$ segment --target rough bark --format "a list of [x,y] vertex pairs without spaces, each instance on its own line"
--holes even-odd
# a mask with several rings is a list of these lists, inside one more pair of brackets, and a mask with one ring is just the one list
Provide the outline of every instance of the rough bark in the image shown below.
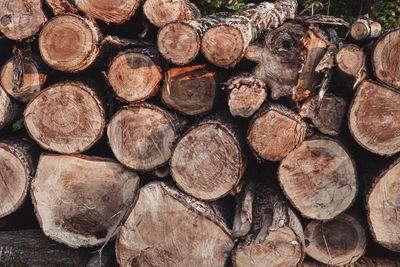
[[298,147],[291,152],[281,163],[279,167],[278,174],[279,181],[284,192],[295,208],[300,211],[303,217],[320,220],[328,220],[335,217],[351,206],[355,198],[357,191],[357,180],[355,167],[349,155],[339,143],[335,141],[327,139],[314,139],[305,141]]
[[382,29],[381,24],[370,19],[366,16],[365,16],[358,19],[351,25],[350,34],[353,39],[357,41],[360,41],[368,39],[375,38],[379,37],[382,31]]
[[42,10],[42,5],[40,0],[4,0],[0,2],[0,29],[4,34],[8,38],[14,40],[20,41],[38,33],[47,19]]
[[76,5],[78,9],[82,11],[90,17],[105,21],[107,23],[114,23],[121,24],[127,21],[134,15],[140,4],[140,0],[78,0],[74,0]]
[[367,74],[365,66],[365,56],[363,50],[355,44],[349,44],[340,49],[336,55],[335,59],[338,70],[340,74],[340,78],[343,79],[345,85],[353,89],[354,89],[363,81]]
[[246,52],[246,58],[259,63],[257,67],[253,70],[253,74],[267,83],[271,90],[271,97],[276,100],[281,97],[290,97],[296,101],[302,100],[309,96],[317,85],[318,75],[315,71],[315,69],[325,53],[328,46],[327,40],[311,25],[304,24],[300,22],[287,22],[278,28],[268,33],[262,47],[256,44],[249,46]]
[[173,0],[169,1],[157,0],[146,0],[143,6],[143,11],[145,15],[154,26],[160,27],[164,25],[169,22],[181,20],[196,19],[201,17],[201,14],[198,8],[192,3],[187,0]]
[[115,156],[121,163],[130,168],[138,170],[150,170],[162,165],[170,159],[172,152],[172,146],[176,136],[176,129],[172,117],[162,109],[153,105],[142,103],[144,104],[138,104],[124,108],[117,112],[110,121],[107,128],[107,134],[110,146]]
[[73,4],[70,3],[73,1],[63,0],[45,0],[45,2],[47,5],[52,11],[55,16],[62,14],[69,13],[73,13],[75,14],[79,11],[75,8],[77,7]]
[[280,161],[290,153],[294,149],[302,143],[306,135],[307,125],[298,114],[281,105],[273,104],[267,104],[255,115],[249,125],[247,136],[247,141],[251,149],[259,158],[274,161]]
[[235,238],[247,235],[251,229],[253,221],[253,203],[255,195],[255,184],[253,181],[249,181],[241,192],[235,196],[236,204],[235,212],[232,230],[232,236]]
[[365,252],[366,248],[366,233],[362,225],[358,222],[356,218],[348,214],[341,214],[332,220],[327,222],[315,221],[311,221],[307,226],[304,231],[305,240],[308,245],[305,250],[307,255],[322,263],[337,266],[355,263]]
[[109,159],[90,157],[79,155],[75,156],[51,154],[42,154],[39,161],[37,171],[31,187],[31,195],[37,217],[44,233],[51,238],[72,247],[91,246],[100,245],[114,237],[122,219],[132,203],[139,184],[139,178],[136,173]]
[[0,86],[0,129],[1,129],[7,126],[16,119],[19,112],[19,106],[15,100],[8,96],[6,92]]
[[217,266],[224,266],[234,245],[231,235],[223,219],[208,205],[184,194],[177,190],[160,182],[148,184],[141,188],[137,197],[126,220],[118,234],[116,245],[117,260],[121,266]]
[[329,93],[325,94],[319,106],[318,103],[320,97],[316,96],[309,99],[302,105],[300,113],[300,117],[312,119],[311,120],[313,124],[321,133],[332,136],[337,136],[339,135],[346,111],[347,111],[347,105],[344,99]]
[[172,68],[167,71],[164,83],[161,90],[161,96],[162,100],[167,106],[176,110],[185,115],[198,115],[206,113],[213,108],[217,94],[217,86],[218,84],[215,71],[214,72],[204,64],[202,65],[193,65],[182,67],[176,67]]
[[267,97],[267,88],[265,83],[261,80],[248,73],[243,73],[239,75],[231,78],[227,81],[223,85],[222,89],[226,91],[228,102],[229,109],[232,116],[239,116],[247,118],[253,115],[261,106]]
[[151,49],[143,48],[141,49],[132,49],[121,52],[114,58],[110,64],[107,76],[109,82],[117,96],[122,99],[129,102],[135,102],[142,101],[156,94],[159,88],[159,85],[162,78],[161,68],[157,59],[157,52]]
[[42,147],[47,150],[62,153],[79,153],[84,151],[91,147],[102,135],[105,124],[105,112],[99,99],[92,89],[81,83],[75,82],[66,82],[53,85],[47,88],[33,98],[27,106],[24,112],[25,122],[25,127],[32,138]]
[[91,65],[95,60],[99,53],[100,49],[99,45],[100,43],[101,34],[94,20],[85,18],[72,14],[65,14],[54,17],[43,27],[39,37],[39,47],[42,58],[49,66],[57,70],[74,73],[82,71]]
[[400,128],[398,124],[400,113],[398,106],[400,99],[400,95],[397,91],[370,80],[361,83],[356,93],[349,110],[348,126],[353,137],[360,145],[371,152],[379,155],[388,156],[392,155],[400,151]]
[[245,169],[245,163],[242,157],[242,150],[233,129],[231,130],[228,125],[215,120],[209,120],[199,124],[188,131],[178,142],[173,152],[170,162],[171,174],[178,187],[187,193],[199,199],[210,200],[214,200],[223,197],[235,188],[238,184],[242,176]]

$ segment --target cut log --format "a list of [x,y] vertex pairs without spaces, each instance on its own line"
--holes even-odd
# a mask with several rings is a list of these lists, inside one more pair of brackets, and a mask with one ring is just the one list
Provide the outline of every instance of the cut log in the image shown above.
[[[345,267],[392,267],[396,267],[400,266],[400,260],[398,259],[386,258],[377,258],[361,257],[357,262],[350,264],[346,264]],[[303,263],[303,267],[330,267],[333,265],[328,265],[314,261],[307,261]]]
[[47,154],[42,154],[39,161],[37,171],[31,187],[31,195],[37,217],[43,231],[46,235],[55,240],[75,248],[83,246],[97,246],[113,238],[117,231],[122,219],[132,203],[139,184],[139,178],[136,173],[109,159],[105,159],[78,155],[71,156],[67,155]]
[[281,186],[287,197],[296,209],[300,211],[303,217],[320,220],[328,220],[335,217],[351,206],[355,198],[357,191],[357,180],[355,167],[349,155],[339,143],[335,141],[326,139],[317,139],[305,141],[295,149],[281,162],[278,172],[278,176]]
[[78,9],[82,11],[90,17],[105,21],[107,23],[114,23],[121,24],[127,21],[134,15],[140,4],[140,0],[79,0],[75,0],[75,3]]
[[1,266],[15,266],[46,267],[63,266],[68,267],[85,266],[89,256],[88,253],[82,253],[82,251],[75,250],[52,240],[43,235],[42,231],[38,230],[24,230],[22,231],[6,231],[0,232],[0,262]]
[[222,89],[227,91],[228,104],[230,112],[233,116],[239,116],[247,118],[253,115],[260,107],[265,100],[267,96],[267,88],[264,82],[250,74],[244,73],[237,76],[231,78],[225,82]]
[[343,124],[344,116],[347,110],[347,105],[344,99],[329,93],[325,94],[319,107],[318,105],[319,97],[315,96],[307,100],[303,105],[300,112],[300,116],[304,118],[310,118],[315,127],[317,127],[320,132],[332,136],[338,136],[340,132],[342,124]]
[[295,214],[281,198],[273,188],[262,185],[257,185],[256,190],[255,199],[253,205],[253,224],[249,235],[240,241],[237,247],[232,254],[232,262],[234,267],[261,266],[297,266],[302,263],[304,256],[304,237],[301,223]]
[[376,242],[388,249],[396,252],[400,252],[400,242],[398,236],[398,232],[400,229],[400,224],[398,218],[398,210],[400,195],[398,188],[399,184],[400,166],[400,161],[398,160],[393,164],[384,172],[378,178],[373,185],[367,198],[368,221],[369,223],[371,232]]
[[39,37],[39,47],[42,58],[49,66],[57,70],[74,73],[84,70],[94,62],[100,50],[99,46],[101,35],[99,30],[94,20],[83,18],[73,14],[66,14],[57,16],[49,21],[43,28]]
[[400,127],[399,123],[400,109],[397,107],[400,100],[400,93],[390,88],[369,80],[363,82],[359,87],[354,98],[349,111],[348,125],[351,133],[355,140],[363,147],[373,153],[385,156],[390,156],[400,151]]
[[42,9],[42,5],[40,0],[4,0],[0,2],[0,29],[4,34],[7,38],[14,40],[20,41],[38,33],[39,31],[47,20],[46,16],[44,14]]
[[171,174],[178,187],[187,193],[199,199],[208,200],[215,200],[224,196],[234,189],[238,184],[245,169],[245,163],[242,157],[242,152],[238,139],[232,131],[225,125],[220,122],[211,120],[199,124],[191,129],[178,141],[171,158],[170,164]]
[[235,196],[236,204],[235,213],[232,230],[232,236],[235,238],[247,235],[250,231],[252,226],[253,220],[253,203],[255,195],[255,184],[253,181],[249,181],[245,188],[240,193]]
[[257,67],[253,70],[253,75],[263,80],[268,85],[271,90],[271,97],[276,100],[281,97],[290,97],[296,101],[306,99],[317,85],[318,75],[314,70],[322,58],[328,46],[328,42],[312,25],[308,25],[297,22],[288,22],[267,34],[263,46],[255,45],[249,46],[246,52],[246,58],[259,63]]
[[116,245],[117,260],[121,266],[152,266],[156,267],[167,266],[224,266],[234,245],[231,235],[223,219],[208,205],[184,194],[177,190],[160,182],[148,184],[141,189],[128,217],[118,233]]
[[145,15],[154,26],[160,27],[164,25],[169,22],[181,20],[196,19],[201,17],[201,14],[198,8],[192,3],[187,0],[173,0],[169,1],[157,0],[146,0],[143,6],[143,11]]
[[130,168],[138,170],[151,170],[166,163],[170,159],[172,152],[172,146],[176,136],[175,128],[172,117],[162,109],[152,105],[143,103],[123,108],[115,114],[109,123],[107,129],[107,134],[110,146],[115,156],[121,163]]
[[155,59],[154,61],[151,57],[156,57],[153,50],[147,49],[132,49],[119,53],[111,62],[107,76],[111,86],[118,97],[129,102],[133,102],[142,101],[154,95],[158,91],[160,82],[162,78],[161,68]]
[[308,245],[305,250],[307,255],[322,263],[336,266],[340,266],[354,263],[365,253],[366,247],[366,234],[363,226],[359,223],[355,217],[347,214],[341,214],[332,220],[327,222],[315,221],[311,221],[307,226],[304,231],[305,240]]
[[359,83],[363,81],[367,73],[365,66],[365,56],[363,50],[358,46],[353,44],[349,44],[340,49],[336,55],[335,59],[339,73],[341,74],[341,77],[347,86],[354,89],[359,85]]
[[41,70],[38,63],[33,59],[28,59],[17,55],[6,62],[3,66],[0,73],[0,82],[3,89],[10,95],[14,98],[22,102],[27,102],[40,92],[46,80],[47,75],[43,72]]
[[395,88],[400,89],[400,72],[398,71],[398,67],[400,63],[399,55],[400,53],[400,29],[396,29],[390,31],[386,33],[377,41],[373,50],[372,56],[371,60],[375,76],[379,81],[390,86]]
[[247,141],[251,149],[259,158],[274,161],[279,161],[285,157],[295,148],[302,143],[306,135],[307,125],[298,114],[281,105],[273,104],[267,104],[256,113],[249,125],[247,137]]
[[47,150],[62,153],[79,153],[88,149],[102,136],[105,125],[105,116],[102,104],[94,92],[89,87],[77,82],[66,82],[53,85],[47,88],[30,101],[26,108],[24,113],[26,129],[33,139],[42,147]]
[[17,102],[15,100],[8,96],[6,92],[0,87],[0,129],[1,129],[7,126],[17,118],[19,111],[19,106]]
[[360,41],[372,38],[376,38],[380,36],[382,29],[381,24],[370,19],[367,15],[358,19],[351,25],[350,34],[353,39],[357,41]]
[[23,203],[27,194],[31,179],[33,177],[35,169],[35,162],[31,144],[22,140],[4,140],[0,141],[0,218],[7,216],[18,209]]
[[182,67],[177,67],[169,69],[166,75],[166,78],[161,90],[161,96],[162,100],[167,106],[176,110],[185,115],[198,115],[206,113],[213,108],[217,94],[217,82],[216,73],[210,69],[205,65],[194,65]]

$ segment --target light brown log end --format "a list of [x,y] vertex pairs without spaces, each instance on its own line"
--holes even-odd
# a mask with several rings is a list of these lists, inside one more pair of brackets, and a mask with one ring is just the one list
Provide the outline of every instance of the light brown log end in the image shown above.
[[382,28],[380,23],[376,22],[364,17],[359,19],[355,22],[352,25],[350,29],[350,34],[353,39],[359,41],[365,40],[371,38],[375,38],[379,36],[381,34]]

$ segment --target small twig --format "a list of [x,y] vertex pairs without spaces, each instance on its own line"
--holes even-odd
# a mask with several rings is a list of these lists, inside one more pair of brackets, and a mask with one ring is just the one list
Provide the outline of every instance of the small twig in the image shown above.
[[300,12],[298,16],[300,17],[301,16],[307,11],[309,11],[311,8],[311,13],[313,16],[314,10],[314,5],[318,3],[319,4],[323,7],[323,4],[322,3],[318,1],[314,1],[313,3],[308,6],[303,10]]

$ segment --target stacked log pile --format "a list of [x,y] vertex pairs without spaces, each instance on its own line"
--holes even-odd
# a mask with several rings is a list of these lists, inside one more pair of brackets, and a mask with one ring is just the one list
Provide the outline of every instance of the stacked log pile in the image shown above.
[[[297,0],[281,0],[250,5],[240,11],[202,16],[196,6],[188,1],[132,0],[0,0],[0,45],[2,49],[0,79],[0,266],[255,266],[399,266],[400,226],[398,215],[400,204],[400,161],[396,158],[400,148],[400,28],[383,33],[379,24],[365,15],[351,25],[340,19],[327,16],[298,17]],[[336,29],[350,33],[340,38]]]

